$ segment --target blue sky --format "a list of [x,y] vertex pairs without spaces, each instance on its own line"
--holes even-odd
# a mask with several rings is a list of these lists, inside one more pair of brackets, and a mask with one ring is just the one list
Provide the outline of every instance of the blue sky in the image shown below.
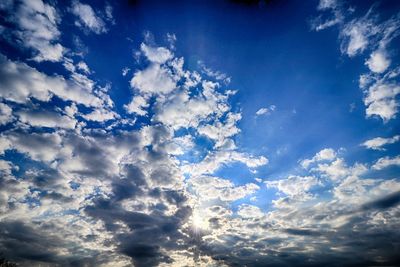
[[347,1],[341,0],[295,1],[82,1],[7,0],[0,4],[0,255],[8,261],[24,266],[375,266],[393,266],[399,264],[400,142],[399,108],[400,104],[399,63],[400,4],[396,1]]

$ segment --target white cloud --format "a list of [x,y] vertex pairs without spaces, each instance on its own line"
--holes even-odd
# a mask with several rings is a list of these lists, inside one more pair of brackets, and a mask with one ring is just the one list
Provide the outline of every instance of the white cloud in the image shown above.
[[148,60],[154,63],[161,64],[162,64],[169,60],[173,58],[173,53],[172,55],[171,51],[166,48],[162,47],[152,47],[142,43],[141,46],[141,50]]
[[251,205],[246,204],[242,204],[241,206],[240,204],[237,214],[243,218],[250,219],[260,218],[265,215],[264,214],[259,207]]
[[239,133],[240,129],[236,126],[237,122],[241,119],[241,113],[235,113],[229,112],[226,117],[224,122],[217,121],[213,124],[207,124],[198,128],[198,133],[207,137],[215,141],[215,148],[221,147],[228,141],[227,139]]
[[313,196],[309,192],[310,189],[319,184],[318,180],[314,177],[310,176],[303,177],[299,176],[290,176],[285,179],[274,181],[266,181],[264,182],[268,188],[275,188],[289,197],[304,200],[310,199]]
[[234,201],[243,198],[256,192],[260,188],[256,184],[250,183],[240,186],[236,186],[229,180],[224,179],[215,177],[205,176],[200,176],[198,177],[194,177],[189,180],[189,185],[190,189],[194,191],[194,194],[200,197],[204,201],[209,201],[214,199],[218,199],[222,201]]
[[322,11],[326,11],[330,13],[330,14],[329,18],[325,19],[323,19],[319,17],[313,21],[312,22],[312,28],[317,31],[323,30],[327,28],[331,27],[342,22],[343,22],[344,18],[343,12],[341,8],[341,5],[335,0],[320,0],[319,4],[317,8],[318,10]]
[[118,117],[118,115],[114,112],[106,109],[100,108],[102,109],[96,109],[88,114],[81,116],[87,120],[99,122],[103,122],[107,121],[112,120]]
[[321,161],[330,161],[335,159],[337,154],[336,153],[333,149],[329,148],[324,148],[326,149],[323,149],[317,153],[315,155],[312,159],[306,159],[302,161],[301,162],[301,166],[304,168],[308,168],[310,164]]
[[370,117],[376,115],[380,117],[385,121],[395,118],[398,111],[399,104],[396,100],[396,96],[400,94],[400,86],[395,83],[387,83],[379,81],[374,84],[367,89],[366,95],[364,99],[364,102],[367,107],[366,112],[367,117]]
[[56,10],[52,5],[44,3],[40,0],[29,1],[29,0],[25,0],[18,3],[17,7],[8,6],[10,14],[7,19],[16,24],[18,29],[15,33],[18,39],[23,46],[33,49],[35,53],[33,60],[40,62],[43,61],[51,61],[56,62],[62,60],[65,49],[62,45],[58,43],[60,32],[58,29],[58,24],[60,21],[60,17]]
[[367,148],[375,150],[386,150],[382,147],[388,144],[392,144],[398,142],[400,139],[400,135],[397,135],[390,138],[386,138],[378,137],[368,140],[361,144],[361,145],[366,147]]
[[234,151],[215,151],[215,152],[208,154],[201,162],[184,165],[182,167],[183,172],[191,174],[193,176],[198,176],[206,174],[212,174],[221,167],[226,164],[236,162],[240,162],[244,164],[249,168],[256,168],[268,164],[268,159],[262,156],[260,157],[255,157],[247,154]]
[[172,92],[176,87],[176,83],[171,77],[171,75],[167,69],[163,67],[158,64],[152,64],[144,70],[136,72],[130,82],[131,87],[137,89],[142,93],[147,94],[166,94]]
[[381,170],[387,167],[392,166],[400,166],[400,156],[397,156],[392,158],[388,157],[385,157],[378,159],[376,163],[371,167],[376,170]]
[[201,68],[203,73],[204,73],[210,77],[214,78],[218,81],[221,81],[225,83],[225,84],[229,84],[231,80],[231,79],[229,76],[222,72],[213,70],[205,65],[202,61],[198,61],[198,65],[199,64]]
[[342,52],[346,54],[351,57],[356,55],[364,51],[367,47],[370,42],[370,37],[378,33],[378,28],[367,16],[358,20],[356,19],[350,22],[345,25],[341,32],[342,42],[341,48]]
[[7,139],[11,142],[11,147],[21,152],[27,154],[34,160],[49,162],[55,160],[60,151],[61,147],[62,140],[62,136],[57,133],[33,133],[29,134],[29,138],[27,138],[27,135],[23,133],[12,133],[7,136]]
[[184,91],[183,92],[177,93],[168,101],[162,104],[160,108],[160,112],[156,115],[155,120],[163,123],[171,127],[176,130],[180,128],[197,127],[200,121],[205,120],[209,116],[218,111],[217,103],[213,100],[207,100],[200,97],[190,98],[188,92]]
[[85,74],[90,74],[91,72],[88,66],[84,61],[79,61],[77,65],[78,69],[82,70]]
[[261,108],[256,112],[256,116],[258,116],[265,115],[270,113],[276,109],[276,106],[275,105],[271,105],[269,108],[265,107]]
[[318,9],[320,10],[331,9],[337,7],[338,3],[337,4],[337,0],[320,0],[319,4],[318,5]]
[[124,67],[122,70],[122,75],[125,76],[127,75],[130,70],[130,68],[128,67]]
[[260,108],[256,113],[257,116],[263,115],[268,113],[269,112],[268,108]]
[[384,51],[376,51],[371,54],[369,59],[367,60],[365,64],[367,65],[372,72],[379,73],[383,73],[389,67],[390,63],[390,59],[389,59]]
[[87,5],[88,4],[83,4],[76,0],[74,2],[73,0],[71,11],[74,15],[78,17],[78,19],[75,23],[77,26],[82,27],[89,30],[94,32],[97,34],[99,34],[107,32],[107,29],[103,20],[98,16],[95,13],[91,6]]
[[135,113],[139,115],[143,116],[147,114],[146,108],[150,107],[149,106],[148,99],[142,96],[138,95],[139,96],[134,96],[129,104],[125,105],[124,107],[128,113]]
[[0,125],[3,125],[11,121],[12,119],[12,109],[7,105],[3,103],[0,103]]
[[42,111],[28,110],[30,111],[23,110],[16,113],[19,118],[21,122],[28,124],[32,126],[41,127],[57,128],[74,129],[77,123],[77,121],[73,119],[68,116],[64,116],[59,114],[55,112],[46,111]]
[[8,59],[3,55],[0,54],[0,76],[4,78],[0,80],[0,97],[19,103],[26,103],[31,97],[43,101],[49,101],[53,94],[65,100],[69,100],[88,106],[100,106],[103,102],[91,93],[89,88],[83,88],[74,81],[66,80],[61,76],[49,76],[31,67],[24,63],[14,62]]
[[330,163],[323,164],[319,164],[317,168],[313,170],[320,172],[325,175],[329,177],[333,180],[337,180],[346,176],[349,175],[351,170],[346,165],[344,160],[340,158],[337,159]]

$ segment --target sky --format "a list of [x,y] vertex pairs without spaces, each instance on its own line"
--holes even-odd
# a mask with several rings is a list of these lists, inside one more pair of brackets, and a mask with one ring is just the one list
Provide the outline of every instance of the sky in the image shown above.
[[395,0],[370,1],[320,0],[173,1],[3,0],[0,4],[0,253],[1,261],[24,266],[147,266],[275,266],[400,266],[400,64],[400,2]]

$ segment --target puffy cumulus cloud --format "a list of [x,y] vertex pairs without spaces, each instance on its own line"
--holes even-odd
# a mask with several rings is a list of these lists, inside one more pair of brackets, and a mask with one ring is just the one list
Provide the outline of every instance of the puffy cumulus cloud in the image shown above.
[[[330,148],[327,148],[322,150],[315,154],[312,159],[307,159],[300,162],[302,167],[308,169],[313,173],[317,173],[324,178],[328,178],[332,181],[339,181],[345,177],[350,175],[359,175],[363,174],[366,170],[366,166],[364,164],[360,164],[356,163],[353,167],[348,167],[344,159],[338,157],[338,153],[334,150]],[[308,168],[311,163],[315,167]]]
[[34,160],[41,161],[50,162],[56,159],[61,147],[62,140],[62,136],[58,133],[35,133],[29,134],[25,132],[10,132],[5,136],[9,141],[10,147],[6,149],[12,148],[15,149],[30,156]]
[[[59,65],[67,70],[68,76],[49,75],[20,61],[14,61],[2,56],[0,61],[1,111],[8,128],[0,136],[0,156],[7,158],[12,155],[10,160],[0,159],[0,233],[0,248],[6,257],[23,265],[36,266],[58,264],[62,266],[192,266],[198,264],[206,266],[230,266],[202,247],[202,231],[216,224],[221,234],[216,240],[224,236],[225,224],[236,216],[262,216],[263,212],[256,207],[243,205],[238,215],[230,209],[234,202],[246,199],[261,189],[255,183],[237,184],[214,174],[218,170],[238,162],[252,171],[268,163],[267,158],[238,151],[233,139],[240,131],[237,125],[241,117],[240,112],[233,112],[228,99],[236,91],[224,89],[227,84],[208,80],[199,73],[184,69],[184,58],[175,58],[170,49],[142,44],[140,54],[148,59],[143,69],[134,70],[131,82],[133,93],[132,102],[126,106],[128,114],[117,113],[109,93],[111,85],[101,87],[87,75],[95,73],[84,62],[65,57]],[[203,154],[198,144],[205,136],[214,143],[208,154]],[[129,113],[150,116],[147,125],[137,125]],[[197,158],[191,162],[185,159],[190,153]],[[179,132],[183,128],[187,133]]]
[[165,94],[169,93],[176,88],[176,82],[172,78],[170,74],[167,69],[157,64],[151,64],[148,68],[142,71],[136,72],[130,83],[132,88],[138,89],[141,93],[148,94]]
[[70,129],[74,129],[77,123],[76,120],[68,116],[63,116],[56,112],[36,110],[23,110],[16,112],[16,114],[21,122],[37,127],[60,128]]
[[215,199],[222,201],[232,201],[240,199],[252,194],[259,189],[258,185],[251,183],[240,186],[236,186],[229,180],[215,177],[207,176],[200,176],[196,177],[192,177],[189,181],[188,185],[190,189],[188,190],[193,190],[194,194],[200,198],[204,201],[211,201]]
[[234,148],[234,144],[229,138],[239,133],[240,129],[236,126],[237,122],[241,119],[241,113],[235,113],[229,112],[223,122],[217,121],[213,124],[209,124],[199,127],[198,130],[199,134],[203,135],[214,141],[215,141],[215,147],[217,148],[223,146],[227,148]]
[[305,177],[294,176],[290,176],[286,179],[274,181],[265,181],[266,186],[271,188],[275,188],[286,195],[292,198],[297,198],[306,200],[313,196],[308,192],[311,188],[319,184],[318,180],[314,177],[309,176]]
[[53,95],[55,95],[62,99],[71,101],[88,106],[99,106],[103,103],[101,100],[90,92],[90,88],[82,87],[76,81],[67,80],[61,76],[49,76],[29,66],[25,63],[12,61],[8,59],[4,55],[0,55],[0,97],[18,103],[26,103],[31,97],[41,101],[49,101]]
[[[392,245],[386,246],[387,242],[398,244],[396,229],[399,225],[398,221],[392,217],[399,212],[399,191],[400,184],[397,179],[387,180],[363,178],[368,169],[362,164],[357,163],[353,165],[343,162],[341,167],[348,170],[343,172],[341,178],[332,184],[330,180],[324,178],[324,171],[316,169],[310,171],[312,176],[299,176],[291,175],[284,179],[265,182],[268,187],[278,189],[277,195],[282,194],[286,195],[273,201],[274,208],[266,211],[252,205],[244,204],[239,207],[236,213],[218,204],[203,212],[202,216],[207,219],[208,229],[202,232],[202,249],[215,257],[224,256],[224,263],[231,265],[241,265],[257,263],[261,266],[289,266],[294,263],[307,259],[318,265],[330,264],[334,262],[339,265],[377,263],[381,261],[388,265],[397,263],[396,250]],[[357,236],[357,247],[348,239],[348,235]],[[381,230],[380,234],[376,235],[377,226]],[[369,248],[372,242],[375,249]],[[329,157],[334,162],[338,159]],[[286,255],[283,258],[275,255]],[[320,191],[315,191],[317,186]]]
[[372,72],[378,73],[382,73],[383,72],[388,68],[390,64],[390,60],[384,52],[380,51],[376,51],[371,54],[369,59],[366,62],[366,64]]
[[[107,32],[107,29],[105,23],[102,19],[102,18],[97,15],[96,14],[90,5],[86,4],[83,4],[76,0],[72,2],[71,12],[77,17],[77,20],[75,21],[75,25],[82,28],[93,32],[97,34],[99,34]],[[112,17],[112,13],[108,14]]]
[[0,125],[2,125],[6,124],[12,120],[12,109],[7,105],[3,103],[0,103]]
[[391,119],[395,118],[398,111],[399,104],[396,98],[400,93],[400,85],[394,82],[389,82],[384,79],[378,81],[369,87],[364,98],[364,102],[367,107],[366,112],[367,117],[375,116],[379,116],[382,120],[386,122]]
[[89,121],[103,122],[106,121],[112,120],[118,117],[117,113],[116,113],[113,111],[106,109],[102,108],[100,109],[96,109],[91,112],[91,113],[84,115],[82,115],[82,117]]
[[304,168],[308,168],[310,164],[321,161],[329,161],[335,159],[337,154],[336,153],[333,149],[327,148],[325,148],[318,152],[314,157],[310,159],[306,159],[301,161],[301,166]]
[[227,150],[217,150],[219,151],[209,153],[202,161],[196,163],[184,164],[181,169],[186,173],[187,173],[193,176],[198,176],[204,174],[211,174],[225,165],[230,163],[239,162],[245,164],[249,168],[253,169],[267,164],[269,160],[263,156],[257,157],[243,153],[235,151]]
[[7,14],[5,19],[11,23],[15,24],[18,29],[12,33],[21,45],[34,50],[34,55],[33,60],[40,62],[41,61],[50,61],[57,62],[62,60],[65,49],[58,41],[60,34],[58,27],[60,20],[60,16],[52,4],[45,3],[41,0],[36,0],[32,1],[28,0],[22,1],[13,1],[8,5],[1,6]]
[[[341,265],[395,265],[399,239],[399,182],[397,178],[387,180],[368,176],[377,168],[366,163],[348,163],[336,150],[325,148],[300,164],[299,173],[289,174],[284,179],[274,180],[264,177],[256,183],[238,183],[218,175],[218,171],[237,163],[253,172],[269,162],[265,156],[257,156],[238,148],[234,138],[240,133],[238,123],[242,115],[231,107],[230,96],[236,93],[217,77],[185,69],[184,58],[178,58],[167,48],[143,44],[139,53],[147,59],[140,69],[132,70],[131,84],[133,101],[126,106],[138,115],[148,115],[143,121],[129,114],[118,113],[109,94],[110,85],[103,88],[86,75],[97,72],[66,58],[62,64],[70,76],[49,75],[24,63],[1,58],[1,99],[5,109],[7,129],[0,134],[0,249],[6,257],[25,266],[183,266],[292,266],[300,261],[319,266],[337,262]],[[277,192],[266,202],[257,202],[258,196],[269,189]],[[204,137],[213,142],[204,151]],[[393,158],[388,158],[379,165],[393,164]]]
[[[390,50],[391,41],[400,34],[400,21],[398,13],[386,20],[380,21],[375,8],[371,7],[367,13],[363,16],[350,19],[352,12],[346,14],[337,2],[324,1],[320,1],[319,10],[339,10],[342,17],[339,26],[340,32],[339,37],[341,41],[341,52],[351,57],[362,54],[366,51],[370,52],[369,57],[365,59],[365,64],[371,73],[360,75],[360,87],[364,93],[364,103],[366,107],[366,117],[378,116],[385,122],[395,118],[398,111],[399,104],[397,97],[399,93],[397,77],[399,72],[397,67],[390,69],[393,54]],[[315,27],[317,30],[322,28]]]
[[153,47],[149,46],[144,43],[142,43],[140,48],[143,53],[149,61],[155,63],[162,64],[171,59],[172,59],[173,55],[171,51],[166,48],[162,47]]
[[398,135],[388,138],[377,137],[366,141],[363,143],[361,145],[369,149],[378,150],[385,150],[385,148],[383,146],[390,144],[392,144],[398,142],[400,139],[400,135]]

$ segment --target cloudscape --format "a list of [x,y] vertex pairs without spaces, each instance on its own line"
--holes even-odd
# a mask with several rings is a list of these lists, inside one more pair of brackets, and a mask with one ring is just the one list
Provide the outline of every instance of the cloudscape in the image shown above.
[[288,266],[400,266],[400,0],[311,0],[307,1],[285,0],[148,1],[70,0],[2,0],[0,8],[0,266],[83,266],[92,267],[213,266],[281,267]]

